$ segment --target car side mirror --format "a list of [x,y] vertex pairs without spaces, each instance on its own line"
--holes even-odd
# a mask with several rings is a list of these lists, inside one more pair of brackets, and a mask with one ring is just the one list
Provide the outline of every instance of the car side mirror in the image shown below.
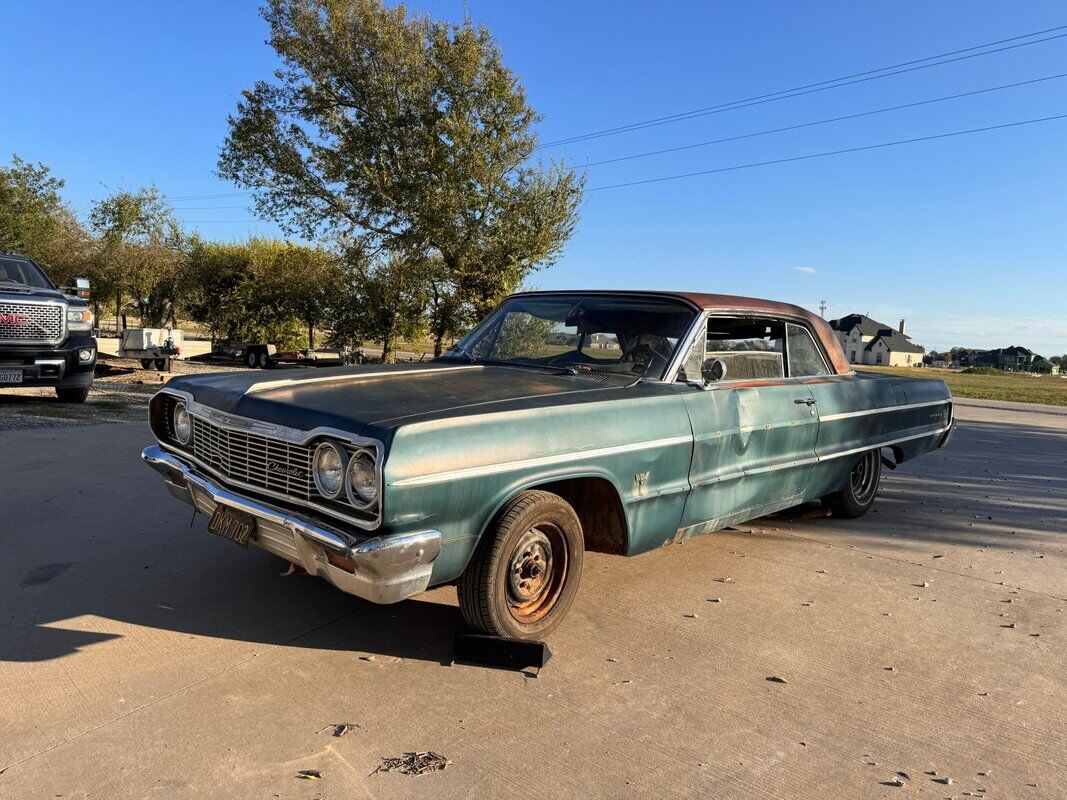
[[710,359],[704,362],[701,372],[702,377],[706,382],[711,383],[722,381],[725,377],[727,373],[727,364],[721,359]]
[[74,293],[78,298],[89,299],[90,295],[90,281],[86,278],[74,278]]

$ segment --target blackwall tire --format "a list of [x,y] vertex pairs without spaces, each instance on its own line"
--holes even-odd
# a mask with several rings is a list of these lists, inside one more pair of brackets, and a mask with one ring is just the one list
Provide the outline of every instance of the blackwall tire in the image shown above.
[[584,553],[584,540],[580,522],[572,507],[558,495],[543,491],[524,491],[508,502],[489,527],[457,585],[460,609],[465,622],[474,629],[492,635],[521,640],[543,639],[560,624],[572,604],[580,582]]
[[66,403],[84,403],[87,399],[89,392],[89,387],[79,387],[61,388],[57,387],[56,392],[59,402]]
[[881,456],[878,449],[864,452],[856,462],[845,484],[839,491],[822,498],[824,505],[828,507],[834,517],[850,519],[861,517],[871,508],[879,489],[881,476]]

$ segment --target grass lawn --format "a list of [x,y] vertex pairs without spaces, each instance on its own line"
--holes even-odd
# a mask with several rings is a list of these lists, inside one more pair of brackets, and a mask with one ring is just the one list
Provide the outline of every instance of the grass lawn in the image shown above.
[[858,371],[919,377],[938,378],[945,381],[954,396],[968,398],[1067,406],[1067,379],[1056,376],[1031,377],[1021,374],[1004,372],[995,375],[979,374],[964,374],[960,371],[939,368],[877,367],[861,366]]

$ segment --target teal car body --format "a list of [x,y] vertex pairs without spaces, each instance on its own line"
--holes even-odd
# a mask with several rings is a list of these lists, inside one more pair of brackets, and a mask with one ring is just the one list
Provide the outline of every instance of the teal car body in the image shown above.
[[[427,363],[352,367],[310,371],[248,372],[186,376],[174,379],[151,400],[151,424],[159,443],[144,450],[144,459],[164,476],[171,492],[209,516],[223,505],[257,517],[251,541],[370,601],[391,602],[460,577],[503,507],[526,489],[544,489],[571,504],[580,520],[586,549],[631,556],[828,495],[847,482],[859,455],[877,450],[894,466],[944,445],[952,429],[952,398],[943,381],[852,372],[833,334],[821,319],[795,306],[743,298],[663,293],[570,293],[519,294],[530,303],[555,297],[652,299],[678,305],[677,329],[663,339],[673,347],[657,377],[632,371],[649,368],[603,331],[581,336],[617,348],[606,373],[586,363],[483,361],[461,346],[448,358]],[[374,460],[375,500],[365,508],[324,497],[312,480],[318,447],[327,440],[341,443],[343,460]],[[178,404],[191,416],[190,443],[177,441],[174,418]]]

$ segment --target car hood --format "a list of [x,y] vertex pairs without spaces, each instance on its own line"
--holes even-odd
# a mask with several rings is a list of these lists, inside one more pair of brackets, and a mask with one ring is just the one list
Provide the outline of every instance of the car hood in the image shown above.
[[567,403],[591,399],[608,390],[617,390],[636,381],[634,376],[593,373],[574,376],[518,367],[469,364],[452,361],[331,368],[233,372],[187,376],[170,381],[169,387],[190,393],[198,403],[235,415],[302,430],[326,426],[358,435],[368,427],[392,428],[408,422],[472,413],[485,413],[537,403]]
[[30,287],[19,284],[1,283],[0,288],[0,300],[7,302],[16,302],[28,300],[61,300],[74,305],[84,305],[84,302],[63,294],[56,290]]

